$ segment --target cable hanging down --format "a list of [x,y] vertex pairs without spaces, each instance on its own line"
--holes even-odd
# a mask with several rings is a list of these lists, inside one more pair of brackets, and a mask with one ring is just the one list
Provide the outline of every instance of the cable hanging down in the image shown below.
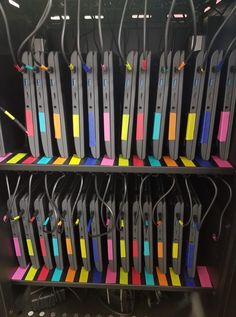
[[0,111],[3,113],[18,126],[27,136],[28,134],[28,132],[24,125],[9,112],[2,107],[0,107]]
[[219,224],[218,233],[216,234],[215,232],[212,236],[213,240],[215,241],[219,241],[221,235],[222,227],[223,218],[225,214],[226,210],[227,212],[228,207],[230,204],[232,200],[232,189],[228,182],[226,181],[222,178],[221,181],[225,184],[229,191],[229,197],[221,213]]
[[35,28],[23,41],[19,47],[17,51],[17,58],[18,64],[21,64],[23,68],[21,69],[24,70],[24,68],[28,70],[34,71],[36,69],[31,65],[27,65],[21,62],[22,51],[27,42],[32,39],[35,35],[40,29],[43,25],[50,11],[50,9],[52,5],[52,0],[48,0],[47,4],[41,17]]
[[81,61],[83,70],[87,73],[90,73],[92,69],[88,66],[84,60],[81,52],[80,43],[80,18],[81,4],[81,0],[78,0],[77,5],[77,51],[80,61]]
[[122,60],[122,62],[125,66],[127,71],[132,71],[132,65],[130,63],[126,62],[123,51],[121,47],[121,37],[122,31],[124,20],[125,15],[128,3],[128,0],[126,0],[124,6],[120,22],[119,30],[118,35],[118,44],[119,54]]
[[216,39],[224,27],[236,11],[236,4],[230,13],[224,21],[220,26],[219,28],[211,40],[210,44],[209,45],[205,55],[204,58],[202,67],[200,67],[200,71],[203,72],[205,71],[207,59],[211,51],[213,45]]
[[[48,66],[46,66],[36,59],[35,56],[34,47],[35,35],[34,35],[31,40],[30,49],[32,54],[33,60],[38,66],[41,71],[46,71],[50,72],[51,71]],[[48,0],[48,2],[44,12],[38,24],[42,23],[42,26],[46,20],[47,19],[52,7],[52,0]]]
[[227,49],[221,62],[216,66],[216,70],[219,71],[221,71],[229,54],[231,50],[234,46],[236,43],[236,37],[234,37],[234,38],[229,45]]
[[64,6],[63,23],[61,35],[61,49],[63,58],[65,62],[70,70],[70,71],[74,71],[74,67],[75,68],[73,64],[69,62],[69,61],[66,55],[65,51],[65,47],[64,42],[65,34],[67,19],[67,0],[64,0],[63,4]]
[[21,175],[18,176],[16,184],[15,189],[12,195],[11,194],[9,180],[8,175],[5,175],[5,177],[7,188],[9,200],[9,205],[8,210],[6,215],[4,215],[3,220],[6,223],[8,220],[15,221],[20,219],[20,215],[13,217],[11,215],[11,211],[14,203],[15,197],[17,193],[21,180]]
[[13,62],[15,68],[20,72],[22,71],[22,69],[17,62],[17,60],[14,51],[12,43],[11,35],[9,27],[9,25],[5,11],[1,3],[0,4],[0,10],[3,17],[4,22],[6,30],[8,42],[9,47],[11,55]]

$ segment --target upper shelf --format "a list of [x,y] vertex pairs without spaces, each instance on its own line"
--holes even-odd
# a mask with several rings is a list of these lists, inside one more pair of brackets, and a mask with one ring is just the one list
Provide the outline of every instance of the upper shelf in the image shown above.
[[136,173],[159,174],[212,174],[231,175],[235,173],[235,169],[230,162],[221,160],[219,157],[213,156],[210,161],[205,161],[201,159],[197,159],[193,161],[189,160],[185,157],[180,157],[176,162],[166,155],[160,160],[156,160],[153,156],[149,156],[146,160],[140,160],[137,156],[133,156],[130,160],[125,159],[121,156],[114,160],[110,159],[105,156],[99,159],[95,159],[90,157],[84,159],[80,159],[75,155],[69,158],[55,157],[51,158],[45,157],[35,158],[26,153],[9,153],[5,156],[0,158],[0,171],[44,171],[73,172],[119,173]]

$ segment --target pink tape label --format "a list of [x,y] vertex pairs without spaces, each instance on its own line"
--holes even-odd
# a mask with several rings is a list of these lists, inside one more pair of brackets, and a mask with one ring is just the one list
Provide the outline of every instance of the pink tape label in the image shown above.
[[218,136],[217,137],[218,141],[222,142],[226,142],[228,131],[230,115],[230,112],[221,112],[219,128],[218,132]]
[[105,141],[110,141],[110,117],[108,112],[104,112],[103,116],[104,124],[103,122],[104,126],[104,137]]
[[111,159],[106,156],[104,156],[101,162],[101,166],[113,166],[114,164],[114,159]]
[[29,265],[25,268],[18,267],[11,279],[14,280],[22,280],[27,271],[29,267]]
[[111,270],[109,267],[108,265],[106,277],[106,282],[104,283],[110,284],[114,284],[116,283],[117,273],[112,271]]
[[111,239],[108,239],[107,241],[108,255],[108,260],[111,261],[113,260],[113,244]]
[[139,140],[143,140],[144,136],[144,117],[143,113],[138,113],[137,116],[137,120],[136,135],[136,140],[141,141]]
[[21,163],[26,164],[31,164],[35,162],[38,158],[31,156],[30,156]]
[[28,133],[29,138],[30,137],[34,136],[34,131],[33,118],[32,111],[30,110],[26,110],[25,114],[26,116],[26,125]]
[[198,266],[197,269],[198,274],[201,285],[204,288],[212,288],[212,283],[211,283],[209,275],[206,267],[204,266]]
[[44,266],[41,271],[39,275],[37,280],[40,281],[46,281],[47,278],[49,273],[49,269],[45,266]]
[[11,155],[12,155],[12,153],[8,153],[4,156],[1,156],[0,159],[0,163],[4,161],[6,159]]
[[212,158],[218,166],[218,167],[225,168],[233,168],[233,167],[228,161],[220,159],[218,156],[212,156]]
[[13,238],[13,239],[15,251],[16,256],[19,257],[21,256],[21,251],[18,238],[16,237]]

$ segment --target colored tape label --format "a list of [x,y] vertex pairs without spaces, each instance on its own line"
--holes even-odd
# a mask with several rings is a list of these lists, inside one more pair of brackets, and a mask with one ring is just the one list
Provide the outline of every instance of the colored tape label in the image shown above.
[[196,119],[196,113],[189,113],[188,116],[187,124],[186,135],[186,141],[192,141],[194,138],[195,125]]
[[139,141],[143,140],[144,136],[144,114],[142,113],[138,113],[137,116],[137,121],[136,136],[136,140]]
[[81,256],[84,260],[85,259],[87,258],[86,249],[85,239],[80,239],[80,244],[81,252]]
[[58,242],[57,238],[54,238],[52,239],[53,243],[53,252],[54,256],[59,256],[59,253]]
[[96,145],[96,141],[95,128],[94,113],[90,111],[88,115],[89,123],[89,146],[91,147],[95,147]]
[[76,138],[80,137],[80,118],[78,114],[73,114],[73,134],[74,138]]
[[103,117],[104,123],[103,121],[104,129],[104,140],[107,142],[111,141],[110,140],[110,117],[109,112],[105,112],[103,113]]
[[176,113],[170,112],[169,119],[169,123],[168,140],[171,141],[175,141],[176,139]]
[[34,256],[34,253],[31,239],[26,239],[28,251],[29,256]]
[[121,140],[123,141],[127,141],[128,137],[128,133],[129,121],[129,115],[127,114],[123,114],[122,119],[122,125]]
[[173,243],[172,246],[172,257],[173,259],[177,259],[178,257],[178,243]]
[[46,125],[45,114],[44,112],[40,112],[38,113],[39,117],[39,124],[40,132],[42,133],[46,133]]
[[126,251],[125,240],[121,239],[120,242],[120,252],[121,258],[126,258]]
[[26,116],[26,127],[28,134],[29,137],[33,137],[34,135],[34,130],[33,119],[32,110],[26,110],[25,114]]
[[155,113],[154,120],[153,134],[152,139],[155,140],[159,140],[160,136],[161,120],[161,113]]
[[54,113],[53,116],[54,130],[55,134],[55,138],[57,139],[61,139],[61,124],[60,115],[56,113]]

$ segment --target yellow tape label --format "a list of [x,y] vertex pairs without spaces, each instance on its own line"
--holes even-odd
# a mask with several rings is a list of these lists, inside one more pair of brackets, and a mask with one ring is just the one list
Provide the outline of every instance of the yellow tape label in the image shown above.
[[169,269],[171,278],[172,285],[175,286],[181,286],[181,284],[180,280],[179,275],[178,275],[174,272],[173,268],[170,267]]
[[87,258],[86,249],[85,239],[80,239],[80,244],[81,252],[81,256],[84,260],[85,259]]
[[188,159],[185,157],[181,156],[180,158],[183,163],[185,167],[196,167],[196,166],[193,161]]
[[26,239],[27,243],[27,245],[29,256],[34,256],[34,253],[31,239]]
[[129,166],[129,160],[124,158],[121,154],[119,157],[118,165],[121,166]]
[[26,277],[25,278],[26,281],[33,281],[36,274],[38,270],[32,266],[28,272]]
[[69,163],[69,165],[79,165],[81,161],[81,160],[77,155],[73,155]]
[[172,257],[173,259],[177,259],[178,257],[178,243],[173,243],[172,246]]
[[121,258],[126,258],[126,253],[125,240],[120,240],[120,250]]
[[73,136],[76,137],[80,137],[80,121],[79,121],[80,119],[78,114],[73,114]]
[[89,272],[83,267],[82,267],[79,279],[79,283],[87,283],[88,281]]
[[124,271],[124,270],[121,266],[120,271],[120,284],[127,285],[128,285],[128,273]]
[[123,114],[122,119],[122,127],[121,140],[123,141],[127,141],[128,137],[128,133],[129,119],[129,115],[127,114]]
[[17,154],[9,160],[8,159],[7,164],[15,164],[17,163],[27,155],[26,153],[19,153]]
[[186,135],[186,141],[192,141],[194,138],[195,125],[196,119],[196,113],[189,113],[188,116],[187,124]]

